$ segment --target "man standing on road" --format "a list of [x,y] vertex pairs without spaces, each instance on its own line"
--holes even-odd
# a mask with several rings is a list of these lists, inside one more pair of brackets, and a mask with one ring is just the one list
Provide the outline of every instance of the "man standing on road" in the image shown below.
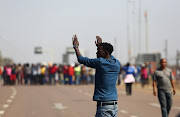
[[77,56],[78,62],[92,68],[94,68],[96,69],[95,80],[95,87],[93,99],[93,100],[98,102],[97,103],[96,117],[117,117],[118,107],[117,102],[118,98],[116,86],[116,83],[120,68],[120,62],[111,55],[111,54],[113,51],[113,47],[111,44],[107,43],[102,43],[102,39],[98,36],[96,36],[97,41],[95,41],[95,43],[97,47],[97,58],[93,59],[90,59],[81,55],[79,49],[78,50],[79,43],[76,35],[74,36],[73,37],[73,46]]
[[172,70],[171,70],[165,66],[167,66],[167,63],[165,59],[161,59],[160,62],[161,67],[154,72],[153,83],[153,93],[155,97],[157,95],[156,90],[156,82],[157,84],[158,93],[158,97],[161,107],[162,117],[168,117],[172,104],[172,99],[171,86],[172,84],[173,90],[173,94],[174,96],[176,92],[175,89],[174,76],[173,78]]

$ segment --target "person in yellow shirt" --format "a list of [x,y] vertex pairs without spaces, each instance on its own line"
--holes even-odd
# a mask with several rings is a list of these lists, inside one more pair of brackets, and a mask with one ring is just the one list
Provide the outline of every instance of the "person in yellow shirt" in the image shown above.
[[74,68],[75,76],[75,84],[78,85],[80,84],[80,80],[81,70],[81,66],[77,64],[76,64]]
[[46,69],[47,68],[43,65],[42,64],[40,71],[41,69],[41,77],[40,84],[44,84],[45,75]]

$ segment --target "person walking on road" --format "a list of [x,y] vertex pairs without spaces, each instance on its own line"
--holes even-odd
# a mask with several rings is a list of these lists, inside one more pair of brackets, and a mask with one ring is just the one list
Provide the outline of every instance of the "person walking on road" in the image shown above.
[[153,83],[153,93],[155,97],[157,94],[156,89],[156,85],[157,83],[158,97],[161,107],[162,117],[168,117],[172,104],[172,99],[171,86],[172,84],[173,90],[173,94],[174,96],[176,92],[175,87],[174,78],[172,72],[172,70],[166,67],[167,65],[167,63],[165,59],[161,59],[160,62],[160,68],[159,68],[154,72]]
[[83,64],[88,67],[94,68],[96,69],[95,78],[95,88],[94,92],[93,101],[97,101],[97,108],[95,117],[117,117],[118,107],[117,102],[118,98],[116,86],[116,83],[120,68],[120,62],[110,54],[113,52],[113,46],[109,43],[102,43],[102,39],[98,36],[96,36],[97,41],[95,41],[95,43],[97,47],[97,58],[93,59],[91,59],[82,56],[78,48],[79,44],[78,40],[76,35],[74,35],[72,41],[73,39],[73,46],[76,53],[77,58],[79,63]]
[[135,76],[135,71],[133,67],[132,68],[129,62],[128,62],[125,67],[122,68],[122,71],[123,69],[126,73],[126,77],[125,75],[124,83],[126,84],[126,93],[127,95],[131,95],[132,93],[132,85],[135,81],[134,74]]
[[141,73],[141,82],[143,89],[144,87],[144,86],[149,84],[148,73],[148,72],[147,68],[145,64],[142,64]]

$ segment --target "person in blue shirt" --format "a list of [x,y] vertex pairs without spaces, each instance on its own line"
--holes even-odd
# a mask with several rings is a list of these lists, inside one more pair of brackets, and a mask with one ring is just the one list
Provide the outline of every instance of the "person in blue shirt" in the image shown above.
[[94,68],[96,69],[95,78],[95,86],[94,90],[93,101],[97,101],[97,108],[95,117],[117,117],[118,107],[117,103],[118,97],[117,93],[116,84],[117,79],[120,69],[120,62],[114,57],[110,54],[113,52],[113,46],[109,43],[102,43],[102,39],[98,36],[96,36],[97,41],[96,39],[95,43],[97,47],[97,58],[93,59],[91,59],[82,56],[78,48],[79,44],[78,40],[76,35],[74,35],[72,39],[73,43],[73,47],[76,53],[77,58],[79,63],[83,64],[88,67]]
[[134,79],[135,72],[134,68],[130,66],[130,63],[127,63],[125,67],[122,68],[122,71],[123,69],[126,73],[126,76],[124,80],[124,81],[126,85],[126,93],[127,95],[131,95],[132,93],[132,83],[135,82],[135,77]]

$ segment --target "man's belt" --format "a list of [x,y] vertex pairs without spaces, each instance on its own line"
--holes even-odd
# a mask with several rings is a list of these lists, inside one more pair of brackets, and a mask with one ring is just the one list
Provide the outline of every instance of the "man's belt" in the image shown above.
[[101,106],[110,105],[117,105],[117,101],[107,101],[103,102],[101,101],[97,101],[97,106]]

